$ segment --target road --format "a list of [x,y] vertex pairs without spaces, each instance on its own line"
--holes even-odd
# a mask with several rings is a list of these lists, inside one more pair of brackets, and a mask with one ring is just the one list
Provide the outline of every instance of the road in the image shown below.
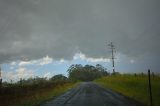
[[109,89],[105,89],[99,85],[91,82],[86,82],[79,84],[77,87],[70,90],[64,94],[60,96],[53,100],[47,102],[40,106],[144,106],[143,104],[139,103],[136,101],[122,95],[118,93],[114,92]]

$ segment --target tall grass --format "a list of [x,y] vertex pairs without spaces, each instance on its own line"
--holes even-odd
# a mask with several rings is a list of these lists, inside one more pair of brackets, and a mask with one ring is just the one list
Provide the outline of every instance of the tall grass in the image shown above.
[[[127,74],[129,75],[116,75],[105,77],[95,80],[95,82],[96,82],[103,85],[104,86],[120,93],[127,96],[132,98],[145,104],[148,105],[150,104],[149,95],[148,78],[148,76],[146,75],[131,75]],[[157,76],[151,77],[152,90],[153,98],[153,102],[154,106],[160,106],[160,77]]]
[[0,105],[3,106],[34,106],[44,102],[48,100],[48,99],[52,99],[57,96],[65,92],[75,86],[75,83],[67,82],[53,82],[51,83],[46,84],[30,85],[23,86],[15,85],[1,88],[0,97]]

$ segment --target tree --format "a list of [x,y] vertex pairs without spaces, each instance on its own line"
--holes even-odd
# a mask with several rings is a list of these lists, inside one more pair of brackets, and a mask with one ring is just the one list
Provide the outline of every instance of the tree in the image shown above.
[[91,81],[97,78],[101,78],[100,77],[108,75],[108,72],[106,71],[107,69],[102,66],[103,65],[97,64],[96,67],[91,65],[85,65],[84,67],[80,64],[74,64],[76,65],[71,65],[67,71],[69,75],[69,79],[74,80],[89,81]]
[[101,72],[102,75],[100,76],[106,76],[110,74],[107,72],[107,68],[106,68],[99,64],[97,64],[96,67],[97,70]]
[[66,81],[67,79],[67,77],[61,74],[59,74],[54,76],[49,80],[56,81]]
[[76,65],[71,65],[67,71],[69,73],[69,77],[71,80],[75,80],[80,79],[81,75],[81,71],[83,70],[83,66],[80,64],[74,64]]

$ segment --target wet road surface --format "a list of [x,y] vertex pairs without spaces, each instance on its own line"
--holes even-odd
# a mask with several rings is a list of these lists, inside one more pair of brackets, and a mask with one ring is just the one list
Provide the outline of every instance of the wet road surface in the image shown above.
[[64,94],[60,96],[53,100],[47,102],[40,106],[144,106],[143,104],[136,102],[136,101],[122,95],[118,93],[112,91],[108,89],[104,89],[104,88],[94,83],[90,82],[84,82],[77,86],[76,88],[72,89]]

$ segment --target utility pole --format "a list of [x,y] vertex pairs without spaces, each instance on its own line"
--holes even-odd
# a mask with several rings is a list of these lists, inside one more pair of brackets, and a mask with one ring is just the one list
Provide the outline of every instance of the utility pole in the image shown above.
[[114,75],[115,71],[115,64],[114,60],[115,58],[114,54],[115,50],[115,47],[111,41],[111,43],[107,45],[110,47],[111,51],[112,58],[111,56],[112,61],[113,73]]

